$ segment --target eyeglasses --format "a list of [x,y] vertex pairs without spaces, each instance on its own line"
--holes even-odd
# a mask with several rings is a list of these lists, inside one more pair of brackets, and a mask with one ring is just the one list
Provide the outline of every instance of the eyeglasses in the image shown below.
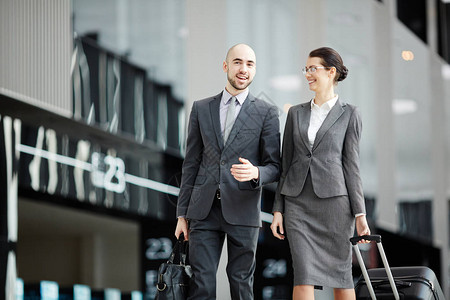
[[316,72],[318,68],[319,69],[329,69],[328,67],[318,66],[316,67],[315,66],[308,68],[306,67],[302,69],[302,72],[305,76],[308,72],[309,73],[311,74]]

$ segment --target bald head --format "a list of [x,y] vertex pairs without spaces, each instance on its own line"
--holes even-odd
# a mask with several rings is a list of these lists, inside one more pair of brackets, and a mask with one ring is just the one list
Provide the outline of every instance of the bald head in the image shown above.
[[246,44],[241,43],[233,46],[228,50],[225,61],[228,63],[230,62],[231,57],[236,57],[237,53],[236,52],[240,53],[238,54],[244,53],[254,62],[256,63],[256,56],[254,51],[251,47]]

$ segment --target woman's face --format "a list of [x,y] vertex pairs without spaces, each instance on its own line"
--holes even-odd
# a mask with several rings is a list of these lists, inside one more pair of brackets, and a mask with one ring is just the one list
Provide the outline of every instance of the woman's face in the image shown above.
[[[308,81],[309,89],[317,93],[325,90],[331,88],[334,84],[334,80],[335,68],[325,69],[322,63],[322,59],[318,57],[308,57],[306,64],[306,68],[307,72],[306,72],[305,76]],[[315,72],[312,72],[311,68],[316,68]]]

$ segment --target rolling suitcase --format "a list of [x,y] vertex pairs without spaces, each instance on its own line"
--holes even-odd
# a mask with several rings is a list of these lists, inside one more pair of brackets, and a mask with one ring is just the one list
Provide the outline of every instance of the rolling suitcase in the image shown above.
[[[350,239],[354,249],[360,266],[362,271],[362,275],[355,287],[356,299],[376,300],[388,299],[405,300],[410,299],[445,300],[442,290],[433,271],[426,267],[398,267],[390,268],[381,242],[381,236],[377,235],[354,237]],[[379,268],[367,270],[361,255],[357,242],[363,239],[377,242],[376,243],[385,268]]]

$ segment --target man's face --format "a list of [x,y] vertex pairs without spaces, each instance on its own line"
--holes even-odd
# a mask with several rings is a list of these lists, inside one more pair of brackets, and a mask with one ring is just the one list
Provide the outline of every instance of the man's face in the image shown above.
[[232,94],[237,94],[246,89],[250,84],[252,82],[256,72],[256,60],[254,51],[249,47],[245,45],[238,45],[231,50],[228,55],[226,60],[223,64],[223,69],[227,74],[228,83],[227,84],[227,90]]

